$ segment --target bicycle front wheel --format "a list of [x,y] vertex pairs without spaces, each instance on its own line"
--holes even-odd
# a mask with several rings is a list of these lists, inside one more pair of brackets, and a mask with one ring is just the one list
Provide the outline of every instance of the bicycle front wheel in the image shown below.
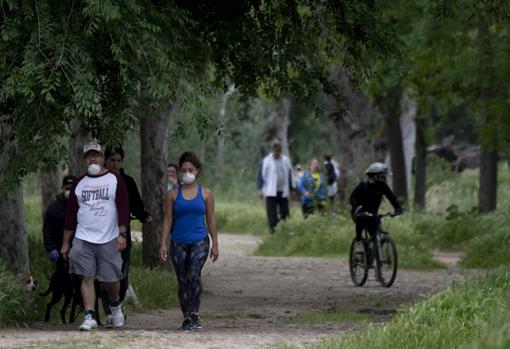
[[381,243],[380,256],[377,256],[377,274],[378,280],[383,287],[391,287],[395,280],[397,272],[398,259],[397,254],[396,246],[393,240],[389,236],[385,235],[381,237]]
[[349,256],[349,266],[351,278],[355,286],[363,286],[367,279],[368,275],[368,270],[367,249],[365,244],[361,242],[357,242],[355,238],[351,244]]

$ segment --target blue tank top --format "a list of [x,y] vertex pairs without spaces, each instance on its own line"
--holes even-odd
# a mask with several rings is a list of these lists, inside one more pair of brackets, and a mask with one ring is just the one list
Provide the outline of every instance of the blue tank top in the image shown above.
[[199,184],[195,198],[188,200],[182,196],[182,187],[179,185],[177,196],[173,206],[173,216],[172,239],[180,243],[192,243],[201,240],[207,236],[207,231],[205,223],[206,207],[205,199],[202,194],[202,188]]

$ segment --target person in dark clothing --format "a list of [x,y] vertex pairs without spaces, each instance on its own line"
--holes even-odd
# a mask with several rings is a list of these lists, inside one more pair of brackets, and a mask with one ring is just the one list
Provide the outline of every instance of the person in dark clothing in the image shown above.
[[59,252],[63,241],[63,232],[65,216],[65,202],[69,194],[73,184],[76,180],[76,177],[72,175],[68,175],[63,178],[62,187],[62,191],[56,195],[55,199],[49,206],[45,214],[45,217],[43,225],[43,238],[44,246],[47,252],[50,261],[57,263],[57,267],[63,267],[65,266]]
[[365,173],[369,180],[360,182],[350,195],[351,213],[353,219],[356,224],[356,240],[361,241],[363,229],[367,229],[372,238],[378,225],[378,218],[370,215],[377,215],[383,196],[389,200],[395,210],[395,214],[402,214],[402,208],[396,196],[386,183],[386,176],[388,171],[386,166],[380,162],[376,162],[369,166]]
[[[123,148],[119,147],[112,150],[107,149],[105,152],[106,168],[111,171],[120,175],[126,184],[129,200],[130,219],[138,219],[140,222],[150,224],[153,220],[150,214],[146,211],[135,181],[131,176],[127,175],[122,167],[124,156]],[[127,236],[126,239],[126,248],[121,253],[123,263],[122,266],[122,272],[124,277],[121,281],[119,294],[120,302],[123,302],[127,291],[129,287],[129,278],[130,256],[132,245],[131,230],[129,225],[126,231]],[[111,320],[111,312],[108,305],[106,292],[101,292],[101,296],[104,310],[106,315],[106,324],[110,326]]]

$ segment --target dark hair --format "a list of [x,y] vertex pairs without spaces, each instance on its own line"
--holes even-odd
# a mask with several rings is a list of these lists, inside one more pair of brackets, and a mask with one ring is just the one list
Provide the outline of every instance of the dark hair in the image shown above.
[[62,186],[69,184],[73,184],[77,179],[77,177],[71,174],[64,176],[62,183]]
[[168,163],[167,169],[168,168],[173,167],[178,172],[179,170],[178,165],[176,163],[172,162]]
[[124,156],[125,156],[123,148],[120,146],[113,149],[113,150],[109,148],[105,150],[105,160],[107,160],[112,156],[115,154],[119,154],[120,155],[122,160],[124,160]]
[[179,168],[182,167],[183,163],[185,162],[189,162],[194,165],[197,169],[201,170],[202,168],[201,164],[197,157],[194,153],[190,151],[185,151],[187,152],[182,153],[179,159]]

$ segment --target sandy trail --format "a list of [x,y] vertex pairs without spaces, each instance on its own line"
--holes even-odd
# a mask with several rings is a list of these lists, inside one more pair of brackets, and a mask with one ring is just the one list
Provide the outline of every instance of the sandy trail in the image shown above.
[[[199,332],[183,333],[176,330],[182,321],[179,309],[163,310],[140,314],[129,314],[126,326],[121,329],[100,329],[91,333],[81,333],[76,330],[78,325],[62,325],[56,321],[50,324],[39,323],[29,329],[9,330],[0,330],[0,348],[154,348],[256,348],[283,343],[302,345],[330,337],[339,337],[347,333],[362,329],[371,321],[388,321],[400,306],[413,303],[422,297],[438,292],[448,286],[455,280],[462,280],[463,276],[456,264],[456,255],[448,256],[443,253],[440,257],[448,259],[448,269],[428,271],[399,270],[394,286],[389,289],[382,288],[375,281],[372,270],[366,285],[360,288],[353,286],[349,274],[347,260],[343,258],[281,257],[260,257],[251,255],[261,238],[249,235],[220,234],[220,258],[215,264],[207,262],[203,274],[204,285],[207,291],[202,298],[201,315],[205,327]],[[345,314],[345,320],[330,322],[292,321],[297,315],[332,312]],[[351,319],[356,314],[363,314],[370,321],[360,321]]]

